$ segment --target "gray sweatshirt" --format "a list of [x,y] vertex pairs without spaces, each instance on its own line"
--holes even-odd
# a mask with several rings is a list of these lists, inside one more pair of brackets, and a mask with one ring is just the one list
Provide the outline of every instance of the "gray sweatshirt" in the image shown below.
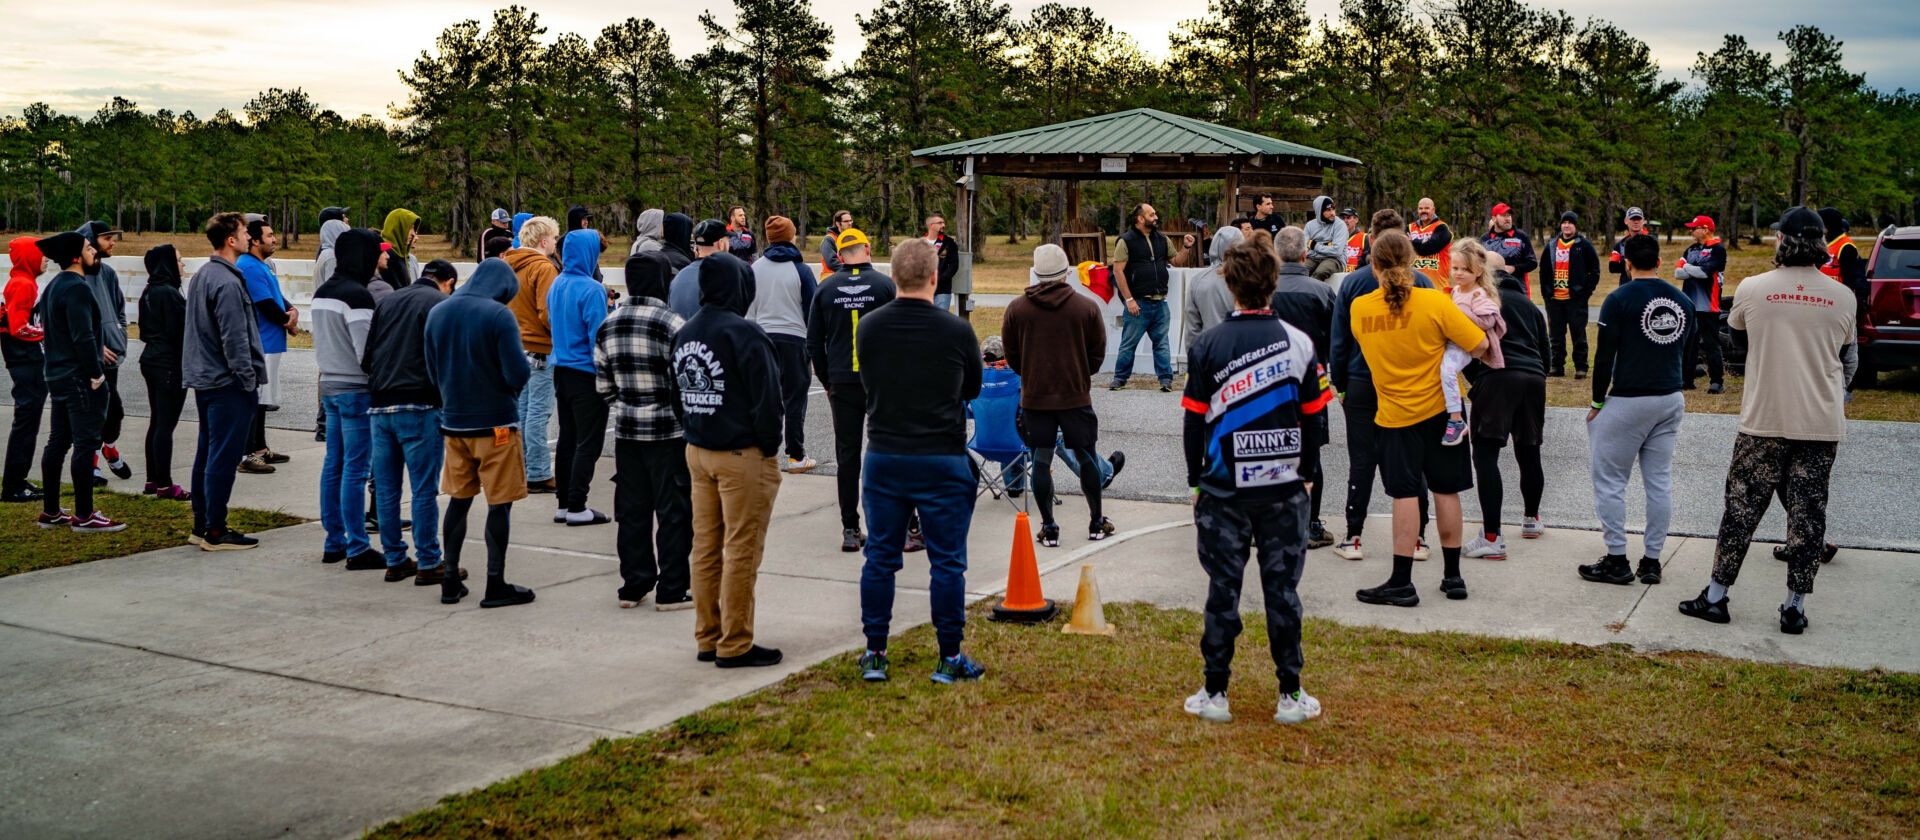
[[1221,322],[1237,308],[1237,304],[1226,284],[1222,272],[1222,263],[1227,250],[1242,241],[1242,235],[1237,227],[1222,227],[1214,233],[1209,251],[1209,266],[1193,278],[1186,288],[1183,306],[1183,317],[1185,345],[1189,350],[1203,331]]
[[246,391],[253,391],[266,382],[266,368],[252,303],[247,293],[243,276],[237,266],[216,254],[196,271],[188,284],[182,352],[183,385],[196,390],[209,390],[237,386]]
[[105,368],[117,368],[127,353],[128,339],[124,295],[119,286],[117,272],[103,260],[98,265],[97,273],[85,274],[85,280],[95,299],[101,315],[100,338],[103,349],[113,351],[118,360],[111,363],[102,362]]
[[1329,222],[1322,218],[1325,209],[1332,206],[1332,199],[1327,196],[1319,196],[1312,202],[1314,217],[1305,224],[1304,231],[1309,243],[1309,256],[1313,258],[1332,258],[1340,260],[1343,266],[1346,256],[1346,242],[1349,236],[1345,223],[1337,217]]

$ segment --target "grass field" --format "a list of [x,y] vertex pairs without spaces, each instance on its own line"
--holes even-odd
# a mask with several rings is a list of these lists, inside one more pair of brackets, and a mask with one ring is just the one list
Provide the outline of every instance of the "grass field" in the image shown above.
[[[0,520],[0,577],[171,547],[185,545],[192,525],[192,512],[188,502],[95,489],[94,505],[108,516],[130,526],[121,532],[94,534],[74,533],[65,528],[41,530],[33,519],[40,510],[39,504],[9,505],[9,515]],[[307,520],[284,513],[235,507],[230,510],[229,526],[246,534],[297,524]],[[62,485],[62,508],[71,510],[71,485]]]
[[1271,722],[1275,694],[1261,620],[1247,621],[1229,725],[1200,722],[1178,708],[1200,682],[1197,614],[1121,604],[1107,610],[1120,631],[1112,638],[1065,637],[1056,628],[969,623],[969,648],[989,670],[980,683],[941,688],[927,682],[935,645],[925,625],[895,640],[892,683],[861,683],[851,654],[839,656],[755,694],[693,714],[656,733],[597,743],[583,754],[467,794],[373,831],[375,838],[908,837],[1878,837],[1910,836],[1920,809],[1920,680],[1912,675],[1757,664],[1698,654],[1659,654],[1441,633],[1411,634],[1308,620],[1305,684],[1325,705],[1323,718],[1294,728]]

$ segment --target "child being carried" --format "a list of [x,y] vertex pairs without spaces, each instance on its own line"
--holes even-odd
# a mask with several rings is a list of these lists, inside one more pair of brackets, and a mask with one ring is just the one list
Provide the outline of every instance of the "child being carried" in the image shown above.
[[[1461,240],[1454,243],[1450,273],[1453,301],[1461,311],[1487,334],[1489,348],[1482,362],[1490,368],[1499,369],[1505,367],[1499,341],[1507,329],[1502,315],[1497,281],[1490,267],[1487,250],[1477,240]],[[1458,445],[1466,436],[1468,431],[1460,387],[1460,374],[1473,359],[1467,350],[1448,341],[1441,364],[1441,383],[1449,415],[1442,443],[1449,446]]]

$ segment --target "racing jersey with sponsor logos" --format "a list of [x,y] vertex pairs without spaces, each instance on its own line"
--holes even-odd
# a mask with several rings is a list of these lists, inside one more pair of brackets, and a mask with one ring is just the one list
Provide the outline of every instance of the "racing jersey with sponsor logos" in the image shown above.
[[1309,336],[1266,310],[1242,310],[1200,336],[1188,351],[1189,377],[1182,402],[1185,413],[1184,439],[1189,485],[1220,498],[1241,500],[1276,499],[1302,479],[1299,470],[1303,448],[1302,417],[1322,411],[1333,396]]

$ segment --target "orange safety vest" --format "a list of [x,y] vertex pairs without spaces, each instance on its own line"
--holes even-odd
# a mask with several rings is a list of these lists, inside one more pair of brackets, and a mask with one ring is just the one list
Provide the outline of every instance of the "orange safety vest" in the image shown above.
[[1368,238],[1368,233],[1364,231],[1359,231],[1350,236],[1346,248],[1346,271],[1351,272],[1356,271],[1359,267],[1361,258],[1366,249]]
[[1821,266],[1819,270],[1834,280],[1844,282],[1840,275],[1839,257],[1846,247],[1853,246],[1858,254],[1857,244],[1847,235],[1843,233],[1828,245],[1829,261]]
[[[1451,289],[1450,271],[1450,247],[1430,256],[1415,256],[1412,266],[1415,270],[1427,276],[1437,289],[1446,290]],[[1433,234],[1444,222],[1437,218],[1426,226],[1409,225],[1409,238],[1416,243],[1423,243],[1430,239]]]

